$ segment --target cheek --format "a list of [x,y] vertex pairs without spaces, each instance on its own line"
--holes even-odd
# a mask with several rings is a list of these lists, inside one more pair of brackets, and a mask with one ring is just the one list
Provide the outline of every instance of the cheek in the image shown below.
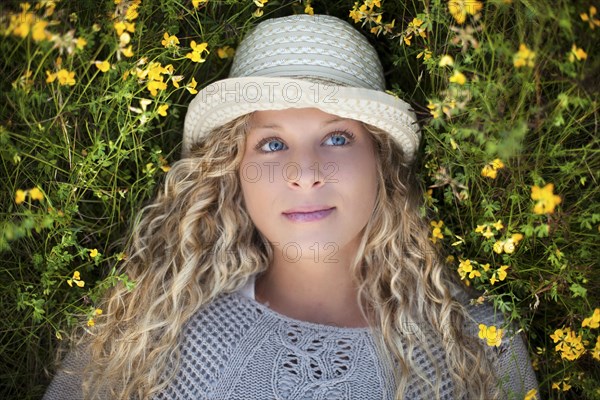
[[273,192],[273,188],[266,187],[269,185],[268,172],[260,167],[258,163],[254,162],[249,162],[241,165],[238,173],[244,205],[249,215],[254,219],[267,209],[270,203],[269,197]]

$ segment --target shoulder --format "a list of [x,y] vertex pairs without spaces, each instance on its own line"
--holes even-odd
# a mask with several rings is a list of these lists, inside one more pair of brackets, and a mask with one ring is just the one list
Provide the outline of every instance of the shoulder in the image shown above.
[[239,339],[247,331],[260,322],[261,315],[258,309],[251,304],[253,303],[238,292],[232,293],[224,293],[220,295],[213,301],[202,306],[190,319],[185,325],[183,331],[184,339],[189,335],[193,335],[201,331],[205,336],[213,334],[218,335],[221,341],[229,341]]

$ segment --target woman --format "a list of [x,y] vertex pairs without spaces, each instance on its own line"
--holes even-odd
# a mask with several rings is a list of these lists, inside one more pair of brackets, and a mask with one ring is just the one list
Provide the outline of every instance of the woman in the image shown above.
[[269,399],[391,399],[520,398],[537,384],[521,337],[503,337],[498,347],[490,347],[477,337],[478,324],[501,326],[502,318],[486,305],[472,305],[429,240],[429,229],[417,211],[422,197],[412,166],[421,135],[407,103],[386,93],[381,63],[366,39],[349,24],[334,17],[299,15],[262,21],[239,45],[229,78],[207,86],[191,103],[186,116],[182,159],[174,164],[157,199],[143,210],[134,230],[123,269],[137,284],[131,292],[119,285],[108,294],[102,308],[107,311],[67,360],[44,398]]

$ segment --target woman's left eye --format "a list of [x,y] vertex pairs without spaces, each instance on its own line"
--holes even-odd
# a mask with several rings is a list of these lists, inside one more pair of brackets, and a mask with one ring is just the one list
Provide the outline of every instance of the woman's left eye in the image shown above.
[[[330,140],[328,139],[333,139],[333,142],[335,146],[341,146],[346,145],[353,141],[355,135],[350,132],[346,131],[341,131],[339,132],[334,132],[327,136],[326,141]],[[343,142],[339,139],[337,138],[341,138],[345,139]]]

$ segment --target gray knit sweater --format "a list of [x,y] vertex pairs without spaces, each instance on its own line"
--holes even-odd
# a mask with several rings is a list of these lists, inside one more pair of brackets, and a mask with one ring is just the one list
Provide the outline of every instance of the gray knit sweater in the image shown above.
[[[278,313],[254,300],[254,278],[241,291],[223,295],[201,309],[185,326],[181,346],[181,365],[174,380],[154,399],[269,400],[278,399],[361,400],[394,400],[394,379],[378,358],[373,335],[368,328],[346,328],[322,325],[293,319]],[[518,336],[504,339],[500,348],[489,348],[489,353],[501,380],[505,398],[522,400],[526,392],[538,386],[523,340]],[[81,371],[85,362],[73,352],[67,358],[45,394],[44,400],[59,400],[82,399],[80,375],[67,371]],[[424,352],[428,351],[443,367],[445,354],[433,338],[415,350],[414,358],[429,378],[434,380],[435,372]],[[467,327],[477,341],[478,324],[499,325],[502,321],[489,306],[470,306],[470,314],[474,321]],[[447,369],[441,371],[440,398],[454,399],[451,379]],[[436,396],[425,392],[412,382],[405,394],[405,399],[432,399]],[[406,334],[416,334],[409,328]]]

